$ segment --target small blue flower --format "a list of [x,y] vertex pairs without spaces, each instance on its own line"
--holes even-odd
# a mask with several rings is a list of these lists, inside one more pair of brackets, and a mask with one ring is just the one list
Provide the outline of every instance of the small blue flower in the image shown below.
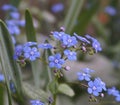
[[30,104],[33,105],[46,105],[44,103],[38,100],[30,100]]
[[51,12],[57,13],[63,11],[64,7],[65,6],[61,3],[57,3],[53,5],[51,9],[53,11]]
[[11,18],[15,19],[19,19],[20,18],[20,14],[16,11],[17,12],[11,12],[10,14]]
[[0,74],[0,82],[3,82],[5,79],[3,74]]
[[108,87],[107,92],[109,95],[118,96],[119,95],[119,91],[115,88],[117,87],[111,87],[113,88],[109,88]]
[[108,15],[112,16],[116,15],[117,11],[114,7],[111,6],[107,6],[104,11],[106,12],[104,13],[110,14]]
[[85,73],[90,74],[88,73],[93,73],[95,71],[89,68],[84,68],[82,69]]
[[106,88],[106,84],[98,77],[99,78],[95,78],[95,82],[96,81],[100,84],[98,84],[104,91],[108,90]]
[[38,48],[47,49],[52,49],[53,48],[51,44],[47,43],[43,43],[45,44],[40,44],[39,43]]
[[90,81],[91,79],[91,75],[89,74],[95,71],[88,68],[83,68],[83,70],[82,68],[83,72],[79,72],[77,73],[78,77],[78,80],[82,81],[83,80]]
[[77,43],[76,37],[68,35],[68,34],[64,35],[62,38],[62,42],[63,46],[71,47],[76,45]]
[[98,51],[102,51],[101,45],[100,44],[98,40],[94,38],[89,35],[85,35],[86,38],[92,42],[92,47],[95,51],[97,54]]
[[24,53],[24,56],[25,58],[30,60],[31,61],[35,61],[37,57],[38,59],[40,57],[40,53],[36,47],[31,47],[33,48],[25,46],[23,49]]
[[79,36],[75,33],[74,32],[74,36],[82,42],[85,43],[90,44],[90,41],[85,38],[86,37]]
[[71,51],[67,49],[65,51],[64,49],[64,54],[67,56],[68,60],[77,60],[77,56],[76,58],[77,53],[73,51]]
[[83,80],[90,81],[91,75],[86,73],[79,72],[77,73],[78,77],[78,80],[82,81]]
[[55,31],[53,32],[52,33],[55,39],[56,39],[61,41],[63,36],[66,35],[65,33],[61,31],[62,32]]
[[95,96],[99,96],[99,92],[102,92],[102,88],[99,86],[99,82],[97,81],[89,81],[88,84],[88,89],[87,90],[89,94],[93,94]]
[[52,56],[49,56],[48,61],[49,59],[49,67],[51,68],[55,67],[59,69],[63,66],[61,65],[64,64],[64,59],[61,59],[61,54],[59,53],[56,54]]
[[102,79],[98,78],[97,78],[93,81],[89,81],[88,84],[88,92],[89,94],[93,94],[95,96],[99,96],[100,92],[102,92],[102,90],[106,91],[106,87],[104,82],[100,80]]
[[2,6],[2,10],[6,11],[10,10],[15,11],[17,10],[17,8],[9,4],[6,4]]

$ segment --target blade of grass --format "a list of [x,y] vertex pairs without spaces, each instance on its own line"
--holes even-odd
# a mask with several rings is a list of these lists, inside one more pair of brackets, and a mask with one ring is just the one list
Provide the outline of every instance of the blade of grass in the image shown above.
[[[25,11],[26,28],[27,41],[37,42],[35,41],[37,41],[36,37],[36,33],[34,27],[32,18],[31,14],[28,9]],[[40,71],[40,66],[38,65],[40,65],[38,61],[33,61],[35,62],[31,62],[33,77],[36,88],[37,87],[41,86],[40,85],[40,81],[39,76],[40,74],[39,69]]]
[[71,0],[71,4],[69,9],[67,10],[69,10],[66,16],[64,23],[65,28],[67,33],[70,33],[72,30],[78,17],[78,15],[79,15],[83,5],[85,1],[86,0]]
[[[9,83],[10,85],[9,81],[10,83],[9,79],[11,79],[14,83],[16,89],[16,93],[19,98],[17,99],[20,100],[22,102],[23,102],[22,99],[23,99],[22,84],[21,75],[21,71],[19,66],[15,60],[13,58],[13,52],[14,54],[12,40],[6,27],[4,23],[0,20],[0,32],[1,30],[0,34],[0,38],[1,50],[1,57],[2,65],[4,73],[6,80],[7,85],[8,93],[10,92],[10,88]],[[8,94],[9,96],[11,95],[9,94]]]

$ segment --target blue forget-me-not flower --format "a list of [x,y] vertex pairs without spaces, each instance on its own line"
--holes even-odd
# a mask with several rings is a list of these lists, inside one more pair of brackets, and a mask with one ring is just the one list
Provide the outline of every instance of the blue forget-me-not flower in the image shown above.
[[54,4],[51,8],[52,12],[57,13],[63,11],[64,7],[63,3],[58,3]]
[[64,59],[61,59],[61,54],[59,53],[56,54],[51,56],[50,55],[48,59],[49,61],[49,66],[50,68],[54,68],[54,67],[58,69],[60,69],[64,63]]
[[83,71],[85,72],[79,72],[77,73],[78,79],[78,80],[82,81],[83,80],[90,81],[91,80],[91,76],[90,73],[91,73],[95,70],[92,70],[88,68],[84,68]]
[[65,50],[64,51],[65,56],[66,55],[68,60],[77,60],[77,56],[76,58],[77,53],[73,51],[71,51],[67,49]]
[[104,12],[110,15],[111,16],[112,16],[116,15],[117,11],[113,6],[107,6],[106,8],[105,6]]
[[24,55],[25,58],[31,60],[29,61],[33,61],[40,57],[40,53],[37,47],[32,47],[32,48],[28,46],[27,48],[26,45],[23,49]]
[[92,80],[88,82],[88,89],[87,90],[89,94],[93,94],[95,96],[99,96],[99,94],[103,91],[101,90],[106,90],[105,84],[102,80],[101,82],[101,79],[95,79],[93,82]]

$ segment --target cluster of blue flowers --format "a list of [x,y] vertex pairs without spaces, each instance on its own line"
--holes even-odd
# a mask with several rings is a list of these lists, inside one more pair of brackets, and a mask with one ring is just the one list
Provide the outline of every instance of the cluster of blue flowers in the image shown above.
[[84,68],[83,71],[84,72],[79,72],[77,73],[78,77],[79,82],[80,81],[84,81],[83,80],[87,81],[87,87],[86,85],[88,93],[91,95],[98,96],[104,93],[102,93],[102,92],[107,90],[106,85],[103,81],[99,78],[98,77],[93,80],[91,78],[90,72],[91,73],[95,71],[88,68]]
[[19,45],[15,47],[15,50],[14,59],[23,61],[28,59],[28,60],[32,61],[37,60],[35,59],[40,57],[40,52],[38,50],[37,43],[35,42],[28,42],[23,45]]
[[11,5],[7,4],[6,4],[2,6],[2,10],[4,10],[4,11],[9,13],[9,16],[7,20],[6,21],[7,27],[10,34],[12,38],[13,43],[15,44],[16,43],[15,36],[15,35],[19,35],[20,33],[20,27],[24,27],[25,25],[25,21],[24,20],[20,20],[20,14],[17,8]]
[[17,61],[24,62],[26,60],[34,61],[41,58],[40,54],[41,56],[39,49],[45,49],[43,50],[50,49],[52,51],[52,55],[49,56],[47,61],[46,62],[49,66],[51,68],[55,71],[58,71],[58,69],[62,70],[66,70],[69,68],[63,66],[66,60],[74,61],[77,60],[77,51],[81,51],[82,50],[83,52],[90,53],[92,51],[94,53],[96,53],[102,50],[102,49],[98,40],[89,35],[85,35],[85,37],[80,36],[75,33],[72,36],[66,33],[63,27],[61,27],[60,31],[55,31],[51,32],[51,39],[53,39],[57,44],[56,46],[51,44],[47,43],[38,44],[37,42],[28,42],[23,45],[19,45],[15,47],[15,52],[14,57]]
[[[73,36],[70,35],[65,33],[64,28],[63,29],[62,27],[60,32],[56,31],[50,33],[52,33],[51,38],[52,40],[57,41],[56,44],[57,45],[52,45],[47,42],[39,44],[36,42],[28,42],[22,45],[19,45],[15,47],[15,52],[14,57],[17,61],[24,62],[25,60],[34,61],[41,58],[42,57],[39,49],[41,49],[45,50],[50,49],[52,53],[53,54],[49,55],[48,59],[46,62],[47,65],[53,70],[55,74],[57,74],[56,76],[60,77],[61,75],[61,71],[64,70],[70,70],[70,68],[69,66],[65,66],[64,68],[64,63],[68,60],[73,61],[77,60],[77,51],[81,51],[85,53],[89,53],[90,54],[96,53],[102,50],[101,46],[98,40],[89,35],[88,34],[84,36],[80,36],[75,33],[74,32]],[[91,75],[91,74],[95,71],[88,68],[84,68],[83,71],[84,72],[78,72],[77,74],[79,82],[80,81],[85,81],[86,84],[84,85],[87,89],[88,94],[90,94],[90,96],[95,98],[96,96],[100,96],[104,97],[104,93],[107,92],[108,92],[109,95],[112,95],[116,97],[116,101],[120,101],[120,92],[113,87],[114,88],[108,89],[106,88],[106,84],[98,77],[93,79]],[[32,105],[43,105],[45,104],[38,100],[32,100],[30,101]]]

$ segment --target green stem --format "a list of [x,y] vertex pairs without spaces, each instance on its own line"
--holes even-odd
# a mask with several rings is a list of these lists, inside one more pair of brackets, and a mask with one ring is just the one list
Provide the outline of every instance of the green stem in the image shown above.
[[56,105],[56,99],[57,97],[55,93],[53,96],[53,100],[54,98],[52,105]]

